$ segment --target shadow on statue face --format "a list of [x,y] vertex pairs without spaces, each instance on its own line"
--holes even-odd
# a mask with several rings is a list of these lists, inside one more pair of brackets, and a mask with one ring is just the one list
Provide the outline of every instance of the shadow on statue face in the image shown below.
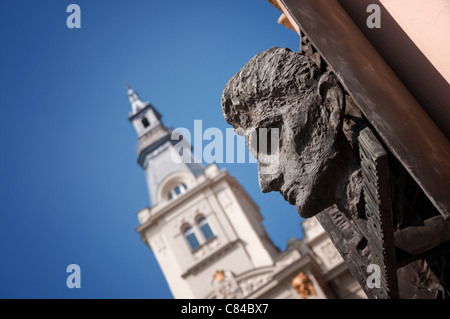
[[[257,55],[232,78],[225,88],[222,100],[222,105],[225,118],[234,127],[237,134],[245,135],[249,149],[258,160],[258,171],[260,188],[264,192],[277,191],[281,193],[285,200],[296,207],[302,217],[310,217],[335,203],[336,188],[341,175],[344,174],[339,154],[338,137],[342,124],[343,93],[335,77],[330,73],[320,74],[318,68],[308,57],[292,52],[287,49],[273,48]],[[266,140],[263,135],[268,132],[267,140],[272,141],[267,145],[268,153],[260,144]]]

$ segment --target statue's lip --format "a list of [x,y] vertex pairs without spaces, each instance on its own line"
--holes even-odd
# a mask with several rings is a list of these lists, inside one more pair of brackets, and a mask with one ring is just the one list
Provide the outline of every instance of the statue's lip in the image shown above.
[[293,182],[288,186],[283,189],[285,190],[280,191],[280,192],[285,200],[289,202],[291,205],[295,205],[298,193],[298,190],[296,186],[298,186],[296,182]]

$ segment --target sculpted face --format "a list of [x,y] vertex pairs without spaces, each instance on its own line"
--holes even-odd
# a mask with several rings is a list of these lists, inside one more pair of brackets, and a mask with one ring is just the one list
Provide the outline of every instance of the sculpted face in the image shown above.
[[[306,56],[280,48],[273,48],[259,54],[246,64],[229,82],[225,88],[222,99],[222,106],[225,119],[234,127],[236,132],[246,136],[249,148],[258,159],[259,182],[262,192],[279,191],[286,201],[296,206],[301,216],[310,217],[335,203],[337,181],[343,173],[342,159],[339,155],[339,134],[342,122],[343,93],[332,73],[320,74],[318,67]],[[255,132],[259,133],[258,138],[261,142],[261,128],[268,129],[268,139],[278,137],[279,153],[271,154],[256,148]]]

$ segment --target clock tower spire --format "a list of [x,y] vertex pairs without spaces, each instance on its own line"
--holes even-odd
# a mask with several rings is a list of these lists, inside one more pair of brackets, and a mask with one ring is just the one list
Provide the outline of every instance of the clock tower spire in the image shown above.
[[[137,155],[138,153],[138,162],[145,172],[148,186],[150,199],[152,206],[156,205],[166,194],[159,194],[161,183],[164,180],[170,175],[177,172],[184,172],[195,177],[203,173],[204,167],[199,163],[194,163],[193,157],[190,147],[184,147],[183,152],[189,152],[182,157],[173,146],[181,141],[178,139],[172,139],[172,131],[167,128],[162,122],[162,116],[151,103],[142,101],[137,93],[131,87],[127,85],[127,91],[132,110],[129,116],[129,120],[133,124],[138,136]],[[182,158],[188,158],[192,159],[189,163],[184,163]],[[178,133],[173,135],[179,137]]]

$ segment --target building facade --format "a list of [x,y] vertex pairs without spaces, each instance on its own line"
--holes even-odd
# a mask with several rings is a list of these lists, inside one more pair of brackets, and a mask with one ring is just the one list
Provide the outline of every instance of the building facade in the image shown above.
[[187,142],[181,154],[175,146],[180,140],[171,138],[172,132],[163,125],[161,116],[153,105],[143,102],[136,93],[128,86],[128,95],[132,108],[129,118],[138,135],[138,162],[145,172],[151,205],[137,212],[140,225],[137,229],[142,239],[154,253],[175,298],[365,298],[365,294],[351,275],[341,257],[315,218],[303,222],[304,236],[303,240],[291,239],[288,243],[286,251],[280,251],[272,242],[262,224],[263,219],[258,207],[239,183],[225,170],[219,170],[215,163],[205,167],[196,161]]

